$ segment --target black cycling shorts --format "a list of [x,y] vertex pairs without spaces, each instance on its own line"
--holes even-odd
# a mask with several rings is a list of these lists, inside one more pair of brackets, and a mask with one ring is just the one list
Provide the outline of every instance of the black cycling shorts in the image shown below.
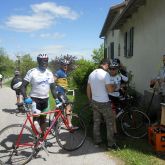
[[36,98],[32,97],[32,100],[36,102],[36,108],[42,112],[44,109],[48,107],[48,98],[43,99],[39,98]]

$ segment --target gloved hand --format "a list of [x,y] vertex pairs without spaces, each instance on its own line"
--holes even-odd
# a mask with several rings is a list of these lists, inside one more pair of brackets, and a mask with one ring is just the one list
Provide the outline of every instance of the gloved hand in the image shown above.
[[64,96],[60,93],[58,93],[57,96],[57,98],[60,102],[65,103],[65,101]]
[[55,99],[55,101],[56,107],[60,107],[62,104],[62,103],[59,99]]
[[25,98],[24,101],[24,103],[28,104],[32,104],[32,99],[28,97],[29,98]]

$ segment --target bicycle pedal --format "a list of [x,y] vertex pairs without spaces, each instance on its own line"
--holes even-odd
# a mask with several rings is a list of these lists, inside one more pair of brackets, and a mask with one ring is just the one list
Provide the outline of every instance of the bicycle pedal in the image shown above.
[[50,142],[45,142],[45,147],[52,147],[54,145]]

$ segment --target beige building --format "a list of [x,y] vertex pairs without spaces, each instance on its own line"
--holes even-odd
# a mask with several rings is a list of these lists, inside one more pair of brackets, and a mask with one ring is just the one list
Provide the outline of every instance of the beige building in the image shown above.
[[162,55],[165,54],[165,0],[127,0],[122,3],[115,6],[111,7],[109,11],[101,32],[99,37],[104,39],[105,51],[105,55],[111,59],[115,58],[119,58],[126,67],[128,71],[132,71],[133,75],[133,80],[136,90],[143,95],[145,90],[150,91],[149,86],[150,79],[157,75],[159,69],[162,64]]

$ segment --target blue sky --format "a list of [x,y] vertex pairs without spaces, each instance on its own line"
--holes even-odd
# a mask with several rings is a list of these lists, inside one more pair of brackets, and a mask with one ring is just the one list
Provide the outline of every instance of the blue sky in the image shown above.
[[91,56],[93,49],[98,49],[103,41],[103,39],[98,38],[110,7],[123,1],[124,0],[46,0],[5,0],[1,0],[0,11],[1,11],[0,18],[0,47],[3,47],[11,58],[15,59],[17,55],[23,55],[26,53],[30,53],[34,60],[39,53],[47,53],[52,60],[56,56],[64,55],[69,54],[76,56],[79,58],[91,59]]

